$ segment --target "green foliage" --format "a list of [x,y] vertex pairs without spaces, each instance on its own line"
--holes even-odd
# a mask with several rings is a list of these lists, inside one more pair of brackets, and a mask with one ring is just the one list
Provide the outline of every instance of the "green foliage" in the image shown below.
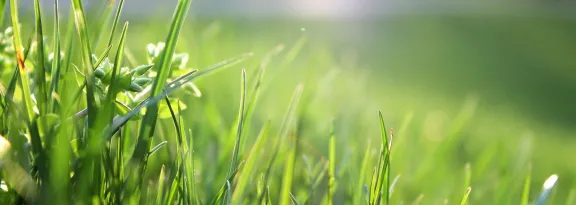
[[[0,204],[42,204],[48,201],[58,204],[368,204],[437,204],[441,203],[460,204],[544,203],[573,202],[576,191],[556,188],[557,175],[550,176],[537,198],[533,193],[534,179],[544,174],[523,161],[511,170],[509,159],[512,155],[495,142],[478,150],[473,139],[466,138],[477,107],[476,99],[469,100],[452,120],[428,126],[426,117],[421,130],[414,125],[412,112],[401,121],[382,111],[375,119],[376,107],[366,100],[369,88],[360,86],[362,71],[333,68],[346,64],[330,57],[329,50],[307,45],[319,45],[305,34],[295,37],[283,54],[284,44],[257,45],[255,54],[249,52],[221,61],[216,59],[238,51],[210,38],[218,35],[218,26],[210,26],[199,34],[182,35],[191,0],[179,0],[164,43],[132,42],[135,28],[126,22],[120,32],[116,32],[124,3],[120,0],[113,16],[113,5],[108,5],[99,24],[92,26],[95,18],[85,11],[81,0],[72,0],[70,27],[61,33],[58,0],[54,1],[53,28],[48,29],[39,0],[34,0],[34,22],[19,22],[17,0],[10,0],[11,24],[0,36]],[[34,23],[29,44],[23,45],[20,26]],[[245,67],[240,71],[216,73],[240,63]],[[110,31],[108,41],[100,43],[104,31]],[[399,127],[398,138],[386,125]],[[190,42],[196,42],[198,47],[188,48]],[[151,40],[155,33],[143,35]],[[437,128],[446,132],[437,135]],[[285,115],[278,114],[286,107]],[[468,149],[476,150],[470,155]]]

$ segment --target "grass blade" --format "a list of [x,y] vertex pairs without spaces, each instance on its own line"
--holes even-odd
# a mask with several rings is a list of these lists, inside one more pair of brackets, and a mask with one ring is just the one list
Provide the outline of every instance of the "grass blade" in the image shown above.
[[157,193],[156,204],[162,204],[163,195],[164,191],[164,185],[166,180],[165,179],[165,167],[166,166],[162,165],[159,176],[158,183]]
[[2,11],[4,12],[1,12],[0,17],[0,26],[3,26],[4,21],[5,9],[7,1],[8,0],[0,0],[0,11]]
[[244,125],[245,112],[246,90],[246,70],[242,68],[241,87],[240,103],[238,115],[237,130],[234,148],[234,152],[233,154],[228,176],[228,178],[236,167],[238,159],[238,155],[239,151],[242,133]]
[[[303,85],[299,84],[296,88],[292,96],[287,113],[286,114],[280,129],[280,132],[277,139],[276,139],[274,151],[264,176],[264,184],[268,184],[268,179],[271,172],[271,169],[277,157],[279,151],[280,145],[286,136],[293,120],[296,109],[300,99],[301,94],[303,89]],[[263,203],[264,195],[259,197],[259,203]],[[287,196],[282,196],[285,197]]]
[[[56,91],[58,90],[59,80],[60,80],[61,68],[60,60],[61,58],[60,52],[61,52],[60,38],[59,11],[58,0],[54,0],[54,22],[53,45],[53,55],[51,75],[52,75],[50,88],[48,95],[50,96]],[[54,99],[51,97],[50,98],[49,110],[51,108],[53,113],[55,110]]]
[[553,174],[545,181],[543,185],[543,189],[540,195],[535,203],[535,205],[545,205],[548,198],[558,179],[558,175],[554,174]]
[[354,196],[354,203],[352,204],[360,204],[363,199],[364,198],[362,193],[364,188],[363,186],[365,183],[365,179],[366,173],[369,173],[368,162],[369,162],[370,154],[370,141],[368,141],[367,146],[365,150],[360,168],[360,173],[358,179],[358,183],[356,186],[356,192]]
[[290,195],[293,179],[294,166],[295,162],[296,148],[296,139],[293,139],[290,146],[288,156],[286,159],[284,170],[284,174],[282,180],[282,186],[280,194],[280,205],[289,205],[290,199]]
[[25,58],[21,48],[22,48],[21,37],[18,16],[18,0],[10,0],[10,7],[14,39],[13,41],[14,47],[16,51],[17,63],[19,68],[19,72],[24,103],[27,115],[27,120],[30,121],[34,118],[33,103],[31,98],[31,94],[30,83],[27,73],[28,72],[24,64]]
[[464,194],[462,199],[460,203],[460,205],[466,205],[468,200],[469,194],[470,196],[471,190],[473,188],[469,187],[466,190],[465,194]]
[[386,129],[382,114],[382,112],[379,112],[380,124],[382,141],[381,152],[378,168],[376,176],[375,190],[371,194],[373,197],[372,203],[380,204],[380,198],[381,194],[385,194],[385,204],[389,204],[389,200],[390,176],[390,155],[391,143],[389,143],[389,138]]
[[112,73],[110,85],[108,91],[106,98],[106,103],[104,107],[104,113],[108,115],[104,120],[111,122],[114,115],[115,102],[117,97],[117,95],[120,91],[119,87],[120,79],[119,72],[123,62],[123,53],[125,45],[125,41],[129,24],[126,22],[123,28],[121,38],[118,45],[118,49],[117,49],[113,68],[112,69]]
[[[155,97],[161,95],[163,90],[164,85],[170,71],[171,60],[174,53],[179,34],[180,29],[188,12],[191,2],[190,0],[179,0],[172,21],[166,41],[166,46],[155,66],[158,73],[152,85],[152,90],[150,96]],[[132,155],[131,161],[136,165],[135,169],[130,173],[140,173],[144,172],[148,157],[147,152],[150,146],[150,139],[153,135],[155,129],[159,106],[155,103],[152,103],[147,109],[142,121],[138,135],[136,147]],[[135,185],[141,183],[141,176],[133,176],[134,181],[130,182]]]
[[121,14],[122,9],[124,4],[124,0],[120,0],[114,19],[113,24],[111,28],[110,34],[107,46],[110,47],[112,44],[113,38],[117,25],[119,21],[119,18]]
[[532,168],[531,164],[528,168],[528,169],[524,182],[524,184],[521,198],[521,202],[520,205],[528,205],[529,201],[530,190],[531,180],[531,176]]
[[91,58],[92,52],[90,45],[89,37],[82,2],[81,0],[72,0],[74,14],[75,18],[75,22],[81,45],[81,56],[85,67],[86,85],[86,94],[88,117],[88,123],[89,127],[93,127],[98,113],[97,108],[97,104],[96,99],[94,95],[95,89],[95,77],[93,74],[94,67],[93,67]]
[[167,144],[167,141],[164,141],[160,143],[151,149],[148,153],[148,155],[151,155],[155,152],[162,147]]
[[268,138],[269,122],[266,122],[262,128],[254,144],[251,149],[246,161],[244,168],[239,174],[237,182],[235,191],[233,197],[233,201],[241,204],[242,200],[246,186],[251,175],[258,155],[262,152],[263,146],[267,141]]
[[38,88],[36,96],[37,104],[38,109],[39,107],[39,112],[41,116],[46,115],[48,108],[48,96],[49,94],[46,89],[46,69],[44,60],[45,56],[44,47],[44,40],[42,24],[40,6],[39,0],[34,0],[35,20],[36,41],[37,49],[37,57],[36,68],[34,70],[36,74],[35,81]]
[[333,199],[336,188],[335,175],[335,163],[336,143],[334,131],[334,123],[333,121],[331,128],[329,142],[329,156],[328,187],[328,193],[327,200],[329,205],[333,204]]
[[293,205],[299,205],[299,204],[296,199],[292,193],[290,193],[290,199]]
[[241,62],[247,59],[253,55],[251,53],[247,53],[227,60],[222,61],[218,63],[204,69],[203,68],[204,72],[201,73],[196,70],[191,71],[179,77],[173,81],[165,85],[162,94],[154,97],[150,97],[140,103],[140,104],[127,114],[121,117],[115,119],[111,125],[107,128],[103,138],[110,139],[115,132],[127,122],[131,118],[135,115],[140,112],[141,109],[146,108],[155,104],[169,94],[178,89],[188,82],[191,82],[195,79],[211,73],[231,66]]

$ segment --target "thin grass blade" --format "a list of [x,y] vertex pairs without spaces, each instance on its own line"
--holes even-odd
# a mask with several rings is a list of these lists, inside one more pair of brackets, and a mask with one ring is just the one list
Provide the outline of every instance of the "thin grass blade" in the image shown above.
[[37,106],[39,110],[40,115],[42,116],[46,114],[48,110],[48,97],[46,77],[46,69],[44,59],[45,59],[44,44],[44,40],[42,24],[41,11],[39,0],[34,0],[35,20],[36,42],[37,53],[36,66],[34,70],[36,74],[35,80],[36,84],[34,85],[38,86],[37,95],[36,93]]
[[471,189],[473,188],[469,187],[468,187],[465,192],[465,194],[464,194],[460,203],[460,205],[466,205],[468,201],[469,196],[471,192]]
[[242,134],[243,129],[244,125],[245,112],[246,90],[246,70],[242,68],[241,84],[241,88],[240,103],[238,115],[238,121],[236,126],[237,128],[234,150],[228,176],[230,176],[232,172],[236,169],[236,165],[238,160],[238,156]]
[[251,175],[257,159],[263,148],[263,146],[267,141],[268,138],[269,122],[266,122],[262,128],[254,144],[251,149],[246,161],[244,168],[239,174],[236,186],[233,197],[233,201],[240,203],[242,202],[243,195]]
[[333,204],[333,199],[335,192],[336,188],[335,173],[335,167],[336,167],[335,163],[336,159],[335,160],[336,150],[336,143],[334,131],[334,122],[333,122],[330,130],[329,147],[329,159],[328,180],[328,192],[327,201],[329,205]]
[[58,86],[60,81],[61,69],[61,60],[60,62],[61,57],[60,53],[61,51],[60,34],[59,11],[58,0],[54,0],[54,22],[53,45],[53,58],[52,62],[51,75],[52,75],[50,88],[48,94],[50,98],[50,102],[49,109],[52,109],[52,113],[55,111],[55,107],[54,100],[51,96],[54,92],[58,90]]
[[521,205],[528,205],[529,201],[530,191],[531,180],[532,166],[529,166],[528,169],[524,182],[521,199]]
[[[190,7],[191,1],[189,0],[179,0],[171,24],[166,41],[166,45],[157,63],[155,64],[157,75],[152,85],[152,90],[150,96],[154,97],[161,96],[165,82],[170,72],[171,61],[174,53],[180,30]],[[148,157],[147,152],[151,146],[150,139],[154,133],[159,107],[157,103],[153,103],[147,109],[141,124],[137,140],[136,147],[131,158],[133,169],[131,173],[143,173],[145,169]],[[130,183],[135,186],[141,182],[141,176],[134,176],[132,175]]]

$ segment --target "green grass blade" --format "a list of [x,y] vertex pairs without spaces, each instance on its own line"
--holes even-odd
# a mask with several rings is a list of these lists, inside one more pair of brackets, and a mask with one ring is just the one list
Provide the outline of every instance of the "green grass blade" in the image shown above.
[[282,186],[280,194],[280,205],[289,205],[290,203],[290,194],[292,186],[293,179],[294,173],[294,169],[296,150],[296,139],[293,139],[290,146],[287,158],[286,158],[283,175],[282,182]]
[[389,160],[391,144],[389,142],[389,138],[386,129],[382,114],[380,111],[379,114],[380,123],[382,142],[380,160],[378,169],[377,173],[376,184],[375,190],[371,193],[374,197],[373,203],[380,204],[379,199],[381,194],[385,194],[385,204],[389,204],[389,198],[390,176],[390,165]]
[[234,151],[230,165],[229,173],[228,176],[232,175],[231,174],[236,168],[237,163],[238,159],[239,151],[242,133],[244,125],[245,112],[246,90],[246,70],[242,68],[241,84],[241,88],[240,103],[238,115],[238,121],[236,126],[237,128],[235,143],[234,147]]
[[[212,200],[210,204],[213,205],[217,205],[215,204],[221,203],[228,190],[227,189],[228,187],[225,183],[220,189],[218,192],[218,193],[214,199]],[[241,168],[242,167],[242,163],[240,163],[240,165],[238,167],[227,180],[228,181],[232,181]]]
[[425,195],[421,194],[410,204],[413,205],[419,205],[422,201],[424,197],[424,196]]
[[[166,46],[155,66],[158,73],[152,85],[152,90],[150,96],[154,97],[158,96],[162,93],[164,85],[170,71],[171,62],[175,49],[179,34],[180,29],[188,12],[191,2],[190,0],[179,0],[172,21],[166,41]],[[136,147],[132,155],[132,161],[136,167],[131,173],[143,173],[147,162],[147,156],[146,154],[150,146],[150,138],[154,135],[159,106],[155,102],[148,107],[141,123]],[[130,183],[140,184],[141,179],[140,175],[131,177],[136,180]]]
[[[279,151],[280,145],[286,136],[293,120],[295,111],[296,111],[300,98],[303,89],[303,85],[299,84],[296,88],[292,96],[287,113],[286,114],[280,129],[280,133],[276,139],[275,146],[274,150],[266,171],[264,177],[264,184],[268,184],[269,175],[271,174],[271,169],[277,157]],[[259,202],[262,203],[264,199],[264,195],[259,197]]]
[[111,125],[106,129],[107,131],[104,135],[105,139],[110,139],[115,132],[127,122],[131,118],[135,115],[140,112],[141,109],[146,108],[155,104],[165,96],[180,88],[188,82],[191,82],[195,79],[211,73],[231,66],[241,62],[247,59],[253,55],[251,53],[247,53],[227,60],[222,61],[218,63],[201,70],[204,71],[201,73],[196,70],[191,71],[179,77],[173,81],[165,85],[162,94],[157,96],[151,97],[145,100],[127,114],[119,118],[115,119]]
[[335,173],[335,164],[336,158],[335,160],[336,150],[336,143],[334,131],[334,123],[333,121],[331,128],[329,142],[329,156],[328,187],[328,192],[327,201],[329,205],[333,204],[333,199],[336,188]]
[[110,84],[106,98],[106,104],[104,110],[105,113],[109,115],[108,118],[111,122],[114,115],[115,102],[117,95],[120,91],[120,78],[119,74],[123,61],[123,54],[128,27],[128,22],[126,22],[123,28],[121,38],[119,42],[115,57],[114,65],[112,71],[112,75]]
[[54,92],[58,90],[59,80],[60,82],[61,68],[60,60],[61,56],[60,54],[61,50],[60,35],[59,11],[58,0],[54,0],[54,22],[53,45],[53,56],[51,72],[52,77],[51,79],[51,83],[48,95],[50,100],[49,109],[52,109],[52,111],[55,111],[54,99],[51,96]]
[[0,11],[3,11],[3,12],[1,12],[0,17],[0,27],[3,26],[5,13],[5,11],[4,13],[6,7],[7,1],[8,0],[0,0]]
[[470,163],[466,163],[464,173],[464,187],[466,188],[471,186],[471,175],[472,177],[471,165]]
[[365,179],[366,173],[369,173],[368,162],[369,162],[370,154],[370,142],[368,141],[362,160],[359,173],[358,182],[356,185],[356,191],[353,200],[354,204],[360,204],[364,197],[362,197],[363,187],[365,183]]
[[165,167],[166,166],[162,165],[159,176],[158,183],[157,191],[156,204],[162,204],[163,195],[164,191],[164,185],[166,180],[165,179]]
[[[199,78],[208,76],[215,73],[219,70],[222,70],[229,67],[237,64],[253,56],[253,53],[244,53],[244,54],[225,60],[206,68],[200,70],[195,74],[193,78]],[[179,80],[175,80],[175,82],[177,81]]]
[[18,13],[18,0],[10,0],[10,7],[14,39],[13,41],[16,52],[17,62],[19,68],[19,72],[23,97],[26,111],[27,115],[27,120],[30,121],[34,118],[35,115],[33,109],[33,103],[31,98],[31,94],[30,83],[27,73],[28,72],[25,66],[24,62],[25,60],[24,55],[21,49],[22,47],[21,37],[19,24]]
[[297,41],[287,53],[285,58],[284,59],[281,64],[282,66],[283,67],[291,63],[298,55],[306,43],[307,39],[307,37],[305,36],[301,36]]
[[[245,120],[246,124],[245,127],[246,131],[243,133],[248,133],[250,127],[249,124],[251,121],[254,111],[255,106],[258,101],[262,88],[262,81],[264,77],[267,68],[272,58],[279,54],[284,48],[284,45],[279,45],[266,54],[258,68],[255,75],[256,79],[251,90],[251,95],[248,99],[249,103],[248,101],[246,108],[246,115]],[[241,148],[243,148],[245,144],[247,138],[242,136],[243,140],[241,144]]]
[[75,19],[76,28],[80,39],[81,49],[81,55],[85,68],[85,72],[84,73],[86,77],[86,96],[88,116],[88,123],[89,127],[94,127],[95,120],[97,119],[98,111],[97,112],[98,107],[97,102],[95,96],[95,77],[93,73],[94,68],[91,60],[92,50],[90,44],[88,32],[83,6],[81,0],[72,0],[72,2]]
[[520,205],[528,205],[529,201],[530,191],[531,179],[532,167],[531,164],[528,168],[528,169],[524,182],[524,184],[522,192],[521,201]]
[[115,15],[111,29],[107,46],[111,46],[112,44],[113,39],[116,28],[119,21],[119,18],[121,14],[122,9],[124,4],[124,0],[120,0],[118,7],[116,11]]
[[465,194],[464,194],[460,203],[460,205],[466,205],[472,188],[470,187],[469,186],[466,190]]
[[167,143],[167,141],[164,141],[160,143],[151,149],[148,153],[148,155],[152,155],[154,153],[162,147],[166,145]]
[[299,205],[299,204],[296,199],[292,193],[290,193],[290,199],[293,205]]
[[49,94],[46,88],[47,84],[45,74],[46,76],[46,69],[44,59],[45,59],[44,44],[43,28],[42,27],[41,12],[39,0],[34,0],[35,20],[35,24],[37,52],[37,58],[36,67],[34,70],[36,74],[35,81],[38,88],[36,96],[37,104],[38,109],[41,116],[45,115],[48,110],[48,98]]
[[163,204],[169,205],[170,204],[174,204],[174,202],[179,186],[179,179],[181,176],[181,165],[182,161],[178,154],[177,160],[176,158],[175,166],[172,167],[171,172],[173,172],[172,176],[171,176],[169,181],[171,181],[172,182],[169,188],[169,191],[166,196]]
[[[17,65],[14,69],[14,73],[11,79],[7,90],[5,94],[4,99],[8,104],[6,105],[8,106],[11,104],[7,102],[11,102],[13,101],[13,97],[16,89],[16,86],[19,81],[20,72],[19,70],[19,66]],[[28,56],[33,40],[33,35],[31,35],[28,41],[28,43],[25,49],[24,54],[24,60],[26,60]],[[11,111],[11,109],[5,109],[3,114],[8,115],[5,112]]]
[[251,175],[252,171],[255,166],[256,160],[261,152],[265,143],[266,143],[268,138],[269,122],[266,122],[262,128],[254,144],[251,149],[246,161],[244,168],[239,174],[235,190],[233,196],[233,201],[240,203],[242,202],[243,195]]

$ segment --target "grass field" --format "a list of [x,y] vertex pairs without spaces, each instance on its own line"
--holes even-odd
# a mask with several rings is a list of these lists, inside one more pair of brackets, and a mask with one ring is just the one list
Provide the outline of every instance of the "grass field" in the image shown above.
[[103,10],[84,12],[81,0],[73,0],[74,15],[62,9],[51,12],[35,3],[35,13],[17,13],[17,0],[4,3],[11,11],[4,16],[0,38],[0,163],[0,204],[574,204],[576,195],[576,166],[571,159],[576,142],[573,138],[576,112],[572,69],[576,64],[571,55],[576,47],[574,19],[546,14],[528,14],[521,16],[444,15],[399,15],[379,20],[340,22],[291,20],[205,19],[186,19],[191,0],[179,0],[172,19],[123,17],[119,11],[122,1]]

